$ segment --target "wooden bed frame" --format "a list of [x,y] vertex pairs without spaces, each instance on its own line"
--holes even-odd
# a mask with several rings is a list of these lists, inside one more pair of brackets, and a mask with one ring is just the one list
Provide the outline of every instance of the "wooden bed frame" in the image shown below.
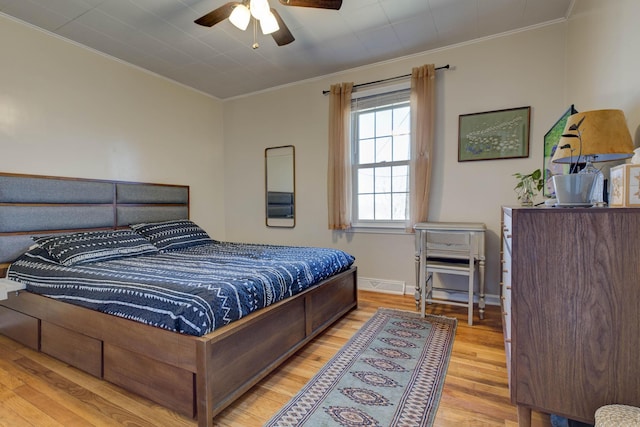
[[[138,394],[189,417],[197,418],[199,426],[214,426],[212,418],[321,332],[352,309],[357,307],[356,268],[353,267],[299,294],[268,307],[201,337],[180,334],[44,297],[25,291],[11,292],[6,300],[0,301],[0,332],[32,349],[48,354],[84,371]],[[0,174],[0,268],[5,270],[19,246],[29,243],[31,235],[56,232],[124,227],[133,217],[138,222],[188,217],[188,187],[9,174]],[[113,223],[107,226],[99,224],[77,228],[62,228],[57,223],[57,211],[68,218],[70,208],[84,218],[84,209],[101,212],[96,216],[104,217],[103,208],[113,210]],[[104,195],[111,191],[113,200],[86,200],[78,196],[80,187],[94,194],[96,186],[105,188]],[[64,189],[64,196],[59,199],[51,194],[51,182]],[[15,180],[17,190],[7,190]],[[26,215],[18,221],[12,220],[17,215]]]

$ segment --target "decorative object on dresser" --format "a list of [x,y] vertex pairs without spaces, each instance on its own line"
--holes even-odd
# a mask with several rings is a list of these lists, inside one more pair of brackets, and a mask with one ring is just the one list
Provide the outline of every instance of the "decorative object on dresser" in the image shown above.
[[615,207],[640,207],[640,164],[624,164],[611,168],[610,173],[611,190],[610,193],[610,206]]
[[[426,304],[439,303],[467,307],[468,311],[468,324],[473,325],[474,290],[475,286],[476,268],[478,272],[478,296],[479,318],[484,319],[485,297],[484,291],[485,275],[485,236],[486,226],[482,223],[450,222],[427,222],[414,225],[416,252],[416,286],[415,297],[422,316],[425,316]],[[468,277],[466,293],[463,302],[452,298],[453,294],[461,292],[458,288],[434,287],[434,277],[436,273]],[[434,291],[443,293],[444,296],[434,295]]]
[[516,191],[518,199],[522,206],[533,206],[533,200],[539,191],[540,192],[544,186],[544,180],[540,169],[537,169],[529,174],[524,175],[520,173],[515,173],[514,175],[518,181],[514,189]]
[[531,409],[593,424],[595,412],[599,407],[613,403],[640,406],[640,365],[637,361],[640,338],[638,331],[638,309],[640,305],[640,263],[629,261],[640,259],[640,240],[627,237],[640,235],[640,208],[616,209],[575,208],[571,209],[520,208],[502,208],[502,290],[503,322],[511,401],[517,405],[519,426],[531,426]]
[[457,319],[430,315],[423,318],[414,313],[394,309],[380,308],[297,395],[278,412],[265,426],[270,427],[293,426],[418,426],[427,427],[433,424],[443,387],[457,324]]
[[459,117],[459,137],[458,162],[468,161],[501,159],[529,157],[529,151],[530,115],[531,107],[516,108],[461,115]]
[[[593,166],[593,162],[606,162],[626,159],[633,155],[633,142],[627,126],[624,114],[621,110],[613,110],[596,110],[573,114],[568,118],[564,132],[552,159],[553,162],[573,165],[570,172],[576,172],[583,158],[586,163],[585,167],[579,172],[579,177],[570,177],[566,175],[559,175],[553,178],[559,203],[591,203],[598,206],[604,206],[604,176],[602,172]],[[589,184],[576,182],[584,177],[585,179],[593,181],[590,199],[576,202],[578,196],[574,193],[567,194],[566,190],[574,190],[584,192],[584,188]],[[593,179],[583,175],[594,175]],[[574,185],[568,184],[569,179]]]

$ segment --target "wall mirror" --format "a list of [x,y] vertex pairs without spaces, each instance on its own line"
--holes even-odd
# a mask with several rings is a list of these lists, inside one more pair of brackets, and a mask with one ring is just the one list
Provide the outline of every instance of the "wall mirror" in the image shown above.
[[291,228],[295,226],[295,150],[293,145],[265,148],[265,152],[266,224],[269,227],[287,227]]

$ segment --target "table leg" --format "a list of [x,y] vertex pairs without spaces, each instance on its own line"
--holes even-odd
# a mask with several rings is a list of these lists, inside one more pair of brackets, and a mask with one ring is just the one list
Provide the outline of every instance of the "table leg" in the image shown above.
[[485,303],[485,260],[480,258],[479,263],[479,315],[480,319],[484,319]]
[[420,278],[420,258],[419,254],[416,254],[415,259],[415,265],[416,277],[414,297],[416,302],[416,310],[420,310],[420,300],[421,296],[420,285],[421,287]]

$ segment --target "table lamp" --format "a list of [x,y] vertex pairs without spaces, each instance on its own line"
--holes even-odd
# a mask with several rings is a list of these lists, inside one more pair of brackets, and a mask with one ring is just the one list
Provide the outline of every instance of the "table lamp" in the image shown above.
[[552,162],[572,165],[571,172],[577,169],[577,165],[583,163],[587,164],[578,174],[595,174],[594,182],[590,202],[596,205],[603,205],[604,179],[603,173],[592,164],[596,162],[605,162],[625,159],[632,156],[634,147],[624,114],[622,110],[608,109],[606,110],[594,110],[573,114],[568,118],[565,129],[552,158]]

